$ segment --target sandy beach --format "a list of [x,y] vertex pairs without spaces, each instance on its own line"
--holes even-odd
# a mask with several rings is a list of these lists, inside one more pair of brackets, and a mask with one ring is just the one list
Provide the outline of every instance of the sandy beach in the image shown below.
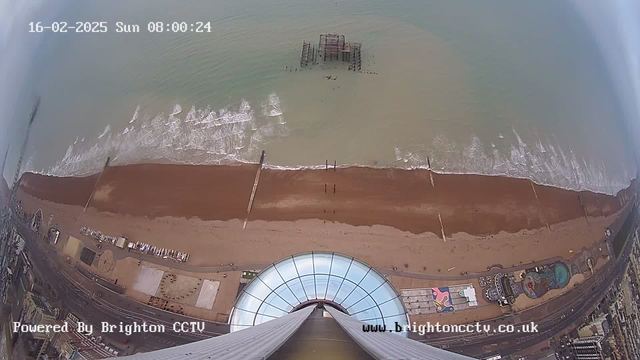
[[[357,257],[376,267],[403,271],[437,274],[455,266],[455,273],[484,271],[490,265],[501,264],[506,267],[561,256],[566,258],[603,240],[603,229],[609,226],[630,198],[635,184],[615,196],[566,190],[533,184],[528,180],[470,175],[433,175],[435,187],[431,185],[428,170],[413,170],[350,168],[333,170],[263,171],[247,227],[242,229],[257,165],[229,166],[134,165],[107,168],[100,180],[90,207],[83,213],[84,204],[96,178],[54,178],[27,173],[22,178],[20,196],[27,213],[43,207],[45,219],[54,216],[54,222],[76,236],[80,226],[88,226],[111,234],[126,235],[133,241],[140,241],[191,253],[190,266],[215,266],[221,264],[268,264],[295,253],[307,251],[329,250]],[[440,219],[445,233],[443,240]]]
[[[473,273],[485,272],[489,266],[515,267],[550,259],[572,259],[587,249],[609,249],[603,244],[604,230],[627,211],[637,182],[615,196],[585,192],[576,192],[535,184],[528,180],[472,175],[441,175],[422,170],[347,168],[293,171],[263,169],[246,226],[247,208],[258,165],[223,166],[134,165],[106,168],[96,185],[98,175],[82,178],[56,178],[28,173],[22,177],[18,195],[26,214],[42,209],[46,224],[61,229],[61,239],[56,248],[60,251],[65,248],[69,235],[83,240],[85,246],[94,247],[94,241],[80,234],[79,229],[83,226],[157,246],[190,253],[191,257],[181,270],[194,276],[221,280],[221,291],[226,295],[217,300],[212,312],[181,304],[194,316],[223,321],[229,313],[236,291],[238,270],[260,270],[274,262],[294,254],[313,251],[331,251],[353,256],[386,273],[395,289],[474,283],[479,288]],[[463,323],[494,318],[501,314],[500,309],[482,299],[478,308],[449,315],[415,315],[412,320]],[[127,295],[143,302],[148,301],[148,296],[131,290],[131,279],[136,279],[139,268],[135,252],[118,254],[116,270],[102,275],[112,280],[118,279],[128,288]],[[96,190],[88,208],[83,209],[95,185]],[[232,272],[214,270],[232,264]],[[455,277],[468,272],[472,278],[462,280]],[[607,261],[596,256],[596,268]],[[534,306],[531,301],[522,306]]]
[[[515,233],[524,229],[532,230],[587,216],[608,216],[618,212],[630,198],[633,190],[626,189],[613,196],[588,192],[578,192],[534,184],[529,180],[477,175],[449,175],[433,174],[433,187],[428,170],[377,169],[352,167],[333,169],[289,171],[264,169],[261,176],[249,220],[288,221],[317,219],[356,226],[383,225],[415,234],[429,233],[448,236],[461,232],[482,237],[502,232]],[[244,219],[258,165],[217,166],[162,165],[151,164],[109,167],[103,172],[90,205],[98,211],[151,218],[168,217],[208,220]],[[58,203],[84,206],[96,182],[96,175],[82,178],[59,178],[26,173],[21,180],[21,188],[33,197]],[[635,180],[630,187],[635,188]]]

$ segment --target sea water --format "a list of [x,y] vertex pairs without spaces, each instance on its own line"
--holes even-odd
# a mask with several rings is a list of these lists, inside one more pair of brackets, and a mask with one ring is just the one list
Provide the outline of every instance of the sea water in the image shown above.
[[[107,21],[108,33],[63,33],[27,34],[38,42],[26,65],[30,70],[26,82],[17,85],[18,100],[10,133],[15,134],[10,153],[16,158],[25,127],[17,119],[26,118],[34,96],[41,96],[41,105],[29,139],[23,170],[62,176],[82,175],[99,171],[109,155],[114,165],[158,161],[203,164],[257,162],[264,149],[268,166],[292,169],[329,163],[382,167],[430,167],[439,172],[487,174],[529,178],[539,183],[611,193],[627,186],[637,172],[617,91],[590,30],[571,4],[559,1],[515,2],[506,0],[487,2],[410,0],[399,3],[379,0],[188,1],[131,1],[56,2],[56,8],[47,3],[33,21]],[[320,33],[343,33],[349,41],[362,43],[363,71],[351,72],[344,63],[328,62],[301,68],[299,62],[302,40],[317,42]],[[211,22],[211,33],[150,33],[148,22],[175,23]],[[141,33],[115,33],[115,22],[140,25]]]

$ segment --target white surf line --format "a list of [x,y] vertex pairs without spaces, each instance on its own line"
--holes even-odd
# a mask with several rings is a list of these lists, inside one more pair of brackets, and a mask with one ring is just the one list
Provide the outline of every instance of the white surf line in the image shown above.
[[261,156],[258,170],[257,171],[252,190],[247,209],[247,215],[244,222],[243,227],[243,229],[245,229],[249,218],[250,212],[251,211],[257,189],[262,168],[263,168],[263,164],[265,156],[265,152],[263,149]]
[[438,217],[440,222],[441,228],[442,237],[444,241],[445,242],[446,242],[446,238],[445,233],[441,216],[440,212],[438,210]]

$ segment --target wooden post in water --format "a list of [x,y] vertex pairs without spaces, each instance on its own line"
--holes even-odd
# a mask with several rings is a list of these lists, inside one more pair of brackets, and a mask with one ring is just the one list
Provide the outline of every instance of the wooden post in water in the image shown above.
[[434,181],[431,168],[430,159],[431,158],[427,157],[428,169],[430,180],[432,187],[435,187]]
[[259,165],[261,169],[265,158],[265,151],[263,150],[261,154]]

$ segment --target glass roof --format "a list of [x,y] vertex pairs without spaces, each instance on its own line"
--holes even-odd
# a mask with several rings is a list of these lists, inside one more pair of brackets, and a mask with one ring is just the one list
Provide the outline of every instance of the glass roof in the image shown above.
[[395,322],[404,325],[408,324],[408,318],[402,302],[395,290],[385,277],[368,265],[352,257],[328,252],[312,252],[293,256],[282,260],[265,269],[245,287],[236,302],[230,318],[231,332],[236,331],[280,317],[291,312],[302,303],[322,300],[336,304],[350,315],[362,321],[372,324],[395,326]]

